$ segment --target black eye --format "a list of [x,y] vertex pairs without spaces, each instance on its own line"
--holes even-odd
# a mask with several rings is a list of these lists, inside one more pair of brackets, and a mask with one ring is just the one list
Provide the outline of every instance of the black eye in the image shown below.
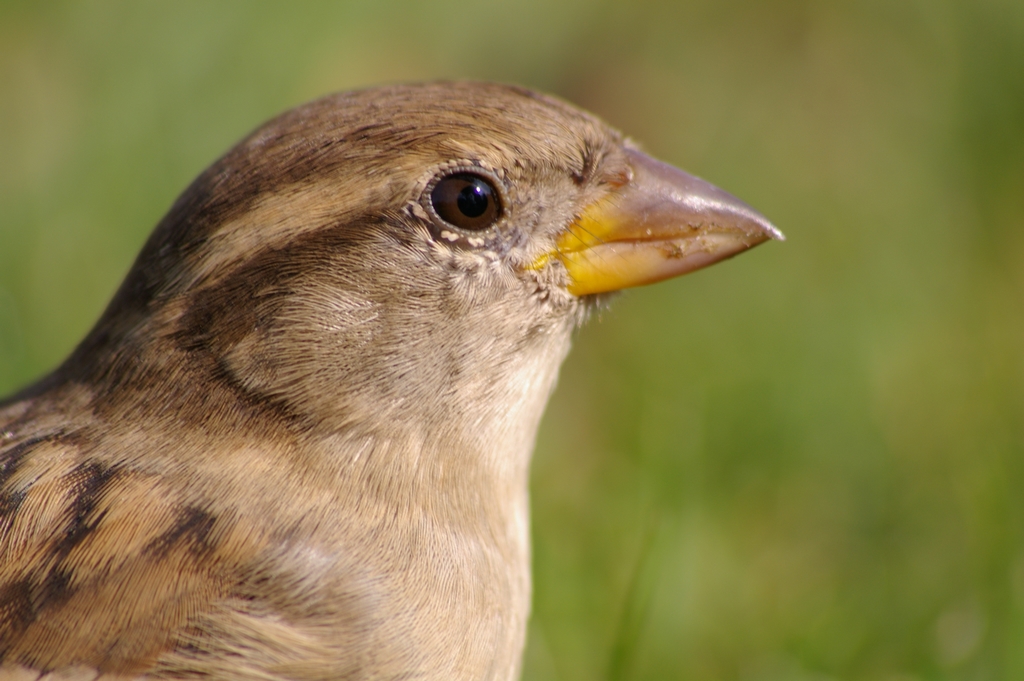
[[445,177],[438,182],[431,192],[431,203],[438,216],[446,222],[458,228],[476,231],[488,228],[499,218],[501,211],[498,192],[488,180],[477,175],[466,173],[460,173]]

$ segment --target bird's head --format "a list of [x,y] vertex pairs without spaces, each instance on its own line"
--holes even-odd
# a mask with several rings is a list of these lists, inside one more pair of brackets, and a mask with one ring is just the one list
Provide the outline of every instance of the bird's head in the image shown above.
[[[683,274],[782,235],[748,206],[709,184],[651,158],[598,119],[560,101],[514,87],[475,83],[437,83],[373,89],[327,97],[283,114],[257,130],[206,171],[181,196],[153,234],[104,318],[67,365],[70,372],[143,385],[173,393],[185,374],[203,373],[250,405],[274,404],[280,413],[303,422],[334,425],[420,418],[476,423],[524,406],[536,421],[568,344],[569,331],[602,294]],[[219,409],[206,395],[180,400],[200,406],[198,415]]]

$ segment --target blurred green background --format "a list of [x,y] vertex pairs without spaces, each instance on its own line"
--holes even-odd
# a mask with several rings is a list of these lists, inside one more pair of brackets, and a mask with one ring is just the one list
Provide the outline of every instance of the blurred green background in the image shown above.
[[191,178],[252,128],[283,109],[332,91],[395,81],[458,77],[511,81],[552,92],[594,111],[644,144],[648,150],[737,194],[769,216],[790,238],[692,276],[627,294],[580,333],[541,431],[534,471],[535,604],[524,675],[530,680],[1024,679],[1024,3],[1019,0],[871,0],[859,2],[712,0],[279,3],[171,1],[0,3],[0,393],[10,392],[58,363],[96,319],[152,227]]

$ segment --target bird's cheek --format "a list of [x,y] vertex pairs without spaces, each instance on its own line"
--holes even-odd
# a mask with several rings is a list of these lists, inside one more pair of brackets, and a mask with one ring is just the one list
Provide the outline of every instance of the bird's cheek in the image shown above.
[[766,240],[785,238],[766,219],[743,202],[711,184],[634,150],[626,150],[633,176],[629,181],[590,205],[561,234],[554,249],[533,262],[530,268],[539,269],[556,259],[564,265],[570,276],[569,292],[578,296],[601,293],[652,283],[691,272],[737,254]]

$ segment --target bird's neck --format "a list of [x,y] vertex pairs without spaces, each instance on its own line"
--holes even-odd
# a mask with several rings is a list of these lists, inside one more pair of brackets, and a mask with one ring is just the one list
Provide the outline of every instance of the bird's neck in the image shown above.
[[[423,678],[510,681],[517,677],[530,603],[528,469],[538,425],[568,349],[574,318],[557,313],[528,320],[497,312],[483,321],[447,317],[428,323],[416,316],[412,330],[389,321],[408,318],[404,310],[349,304],[337,325],[328,314],[295,310],[307,301],[292,301],[289,318],[235,329],[235,336],[211,335],[209,343],[180,343],[178,335],[130,326],[125,339],[104,349],[104,334],[95,334],[98,353],[78,352],[56,376],[68,386],[90,385],[89,419],[107,420],[124,437],[122,461],[160,470],[213,518],[247,518],[256,530],[252,574],[269,575],[295,608],[314,613],[294,625],[321,650],[326,665],[343,647],[409,663],[394,676],[413,672]],[[104,372],[80,358],[105,355]],[[138,442],[137,423],[146,423],[144,448]]]
[[[388,623],[385,629],[373,630],[369,648],[425,655],[420,671],[426,678],[511,680],[517,679],[531,599],[528,494],[528,468],[538,424],[569,343],[568,332],[545,338],[535,352],[523,353],[491,375],[491,381],[464,387],[468,394],[439,394],[431,422],[412,414],[401,420],[368,419],[325,436],[320,442],[321,461],[331,471],[318,480],[334,479],[333,502],[319,505],[316,534],[308,537],[299,558],[304,561],[310,547],[345,563],[332,572],[347,579],[354,574],[367,575],[364,583],[335,583],[326,575],[322,583],[339,592],[361,594]],[[500,401],[471,393],[476,390],[501,390]],[[439,413],[449,417],[442,428],[434,421]],[[472,402],[477,411],[465,411]]]

